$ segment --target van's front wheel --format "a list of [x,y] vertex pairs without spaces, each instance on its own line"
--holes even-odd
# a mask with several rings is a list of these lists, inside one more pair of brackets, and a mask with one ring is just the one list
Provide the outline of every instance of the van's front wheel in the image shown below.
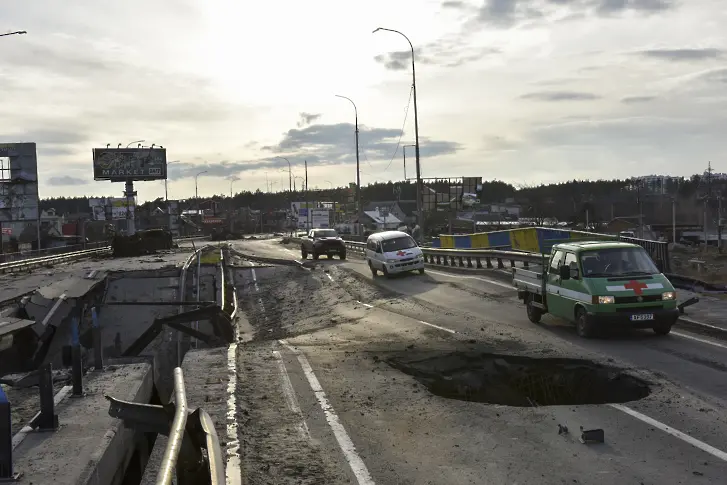
[[586,311],[582,308],[578,308],[576,311],[576,327],[577,333],[580,337],[585,338],[590,338],[594,335],[595,331],[594,327],[592,323],[588,322]]

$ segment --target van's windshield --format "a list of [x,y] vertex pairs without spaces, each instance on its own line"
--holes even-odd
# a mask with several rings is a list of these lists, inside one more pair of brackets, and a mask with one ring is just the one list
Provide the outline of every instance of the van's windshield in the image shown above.
[[583,271],[583,276],[587,278],[604,277],[631,276],[640,276],[651,275],[661,273],[658,269],[647,252],[642,248],[611,248],[607,249],[593,250],[586,251],[581,254],[581,264]]
[[382,241],[382,247],[384,253],[389,252],[413,248],[417,246],[416,242],[409,236],[404,236]]

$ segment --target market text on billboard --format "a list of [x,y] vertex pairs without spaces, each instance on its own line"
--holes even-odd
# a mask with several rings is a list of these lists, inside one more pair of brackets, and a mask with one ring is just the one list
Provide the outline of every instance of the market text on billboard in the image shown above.
[[148,180],[163,180],[167,178],[166,148],[129,148],[123,149],[102,148],[93,150],[94,180],[106,180],[119,182],[129,180],[143,181]]

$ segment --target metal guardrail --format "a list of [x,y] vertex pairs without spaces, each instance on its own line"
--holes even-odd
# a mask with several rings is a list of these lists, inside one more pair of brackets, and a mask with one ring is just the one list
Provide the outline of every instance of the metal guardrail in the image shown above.
[[48,256],[58,256],[64,254],[85,250],[102,248],[108,246],[108,242],[105,241],[91,243],[70,245],[66,246],[61,246],[37,250],[24,251],[20,252],[4,253],[0,254],[0,260],[3,263],[9,263],[31,259],[35,259]]
[[151,405],[119,400],[109,396],[105,396],[110,403],[108,415],[122,420],[125,427],[143,432],[161,434],[169,437],[155,484],[160,485],[170,485],[176,476],[176,485],[225,485],[225,473],[220,442],[211,418],[207,412],[200,408],[190,413],[187,401],[183,372],[180,367],[174,369],[175,402],[164,405]]
[[0,273],[4,273],[27,270],[35,267],[73,260],[91,256],[105,254],[111,250],[111,246],[106,246],[99,248],[70,252],[59,255],[53,255],[5,263],[0,263]]
[[[17,271],[24,271],[35,267],[80,259],[91,256],[104,254],[112,250],[106,241],[102,243],[92,243],[99,246],[93,248],[81,250],[68,251],[39,257],[31,257],[8,262],[0,263],[0,273],[5,273]],[[175,241],[187,241],[201,239],[207,239],[207,236],[192,236],[190,237],[176,238]],[[22,253],[10,253],[17,255]],[[68,246],[74,248],[79,246]]]
[[[481,269],[505,269],[507,261],[511,267],[515,267],[517,262],[527,268],[530,264],[541,265],[545,256],[539,254],[515,251],[475,249],[470,250],[456,249],[438,249],[421,247],[425,263],[437,266]],[[364,255],[366,243],[354,241],[344,240],[348,251]],[[291,242],[300,244],[301,238],[291,238]]]

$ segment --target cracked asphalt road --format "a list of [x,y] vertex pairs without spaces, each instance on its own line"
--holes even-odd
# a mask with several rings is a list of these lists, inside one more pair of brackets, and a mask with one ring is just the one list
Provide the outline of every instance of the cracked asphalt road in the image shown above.
[[[390,279],[372,278],[363,261],[352,257],[346,261],[320,259],[309,271],[295,266],[240,264],[235,274],[243,318],[237,355],[238,383],[236,391],[243,472],[250,484],[327,483],[386,484],[641,483],[646,484],[719,483],[727,470],[727,422],[725,416],[727,346],[719,341],[682,332],[661,339],[650,332],[632,332],[595,340],[579,340],[572,328],[550,319],[538,326],[529,323],[514,291],[495,278],[462,276],[435,271]],[[430,391],[420,379],[389,364],[393,361],[426,365],[430,375],[452,376],[441,367],[453,365],[452,355],[471,355],[585,360],[620,371],[649,385],[649,396],[622,404],[562,405],[525,407],[483,403]],[[301,259],[296,248],[271,241],[233,241],[233,246],[241,253],[272,258]],[[605,443],[585,444],[579,441],[580,429],[604,429]],[[481,368],[455,368],[473,382],[484,372]],[[559,434],[559,425],[569,430]],[[557,376],[548,383],[563,381]]]

